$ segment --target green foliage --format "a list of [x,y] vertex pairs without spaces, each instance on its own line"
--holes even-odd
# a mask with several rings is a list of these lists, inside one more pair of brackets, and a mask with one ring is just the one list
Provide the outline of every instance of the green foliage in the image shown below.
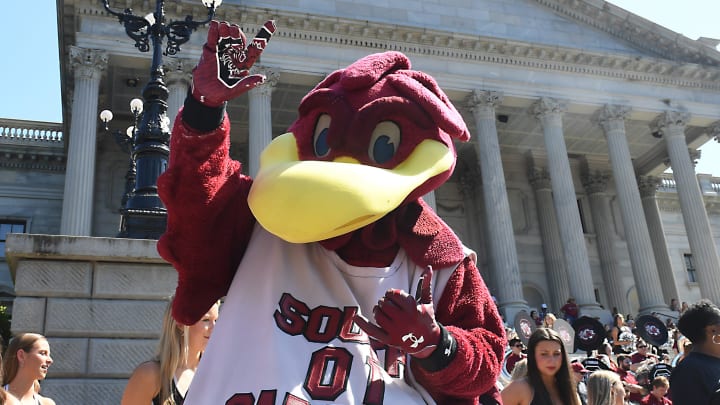
[[11,333],[11,314],[6,306],[0,305],[0,338],[2,338],[2,349],[6,348],[9,341],[12,336]]

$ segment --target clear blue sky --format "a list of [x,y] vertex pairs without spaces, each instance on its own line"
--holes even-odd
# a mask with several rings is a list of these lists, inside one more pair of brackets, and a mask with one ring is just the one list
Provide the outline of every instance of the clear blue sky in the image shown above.
[[[0,101],[0,117],[55,122],[61,121],[59,62],[57,43],[56,2],[52,0],[34,0],[30,1],[2,0],[4,20],[0,27],[3,61],[0,65],[0,87],[4,91]],[[720,39],[720,0],[686,0],[682,1],[656,0],[614,0],[614,4],[692,39],[702,36]],[[702,147],[702,156],[696,169],[700,173],[709,173],[720,177],[720,144],[712,140]],[[116,0],[110,3],[122,6],[124,2]],[[26,10],[31,3],[31,10]]]

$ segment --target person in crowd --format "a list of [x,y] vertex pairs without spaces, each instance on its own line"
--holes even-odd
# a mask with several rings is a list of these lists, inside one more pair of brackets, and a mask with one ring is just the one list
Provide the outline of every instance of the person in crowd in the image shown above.
[[625,322],[625,317],[621,314],[616,314],[614,317],[614,322],[610,332],[612,340],[613,349],[613,353],[618,354],[626,354],[632,352],[633,348],[632,347],[635,341],[635,338],[630,327]]
[[672,405],[673,402],[668,398],[666,396],[668,392],[670,386],[669,382],[667,378],[663,376],[659,376],[654,378],[651,384],[652,389],[649,394],[642,398],[640,402],[641,405]]
[[[4,387],[0,387],[0,405],[19,405],[20,403],[18,399],[14,396],[9,393]],[[0,380],[2,380],[2,367],[0,367]],[[2,358],[0,358],[0,363],[2,362]]]
[[539,316],[538,311],[534,310],[531,310],[530,315],[530,316],[535,322],[536,326],[541,327],[543,324],[544,320]]
[[692,341],[684,337],[681,341],[680,346],[681,348],[676,360],[675,361],[675,365],[679,364],[692,350],[693,346]]
[[567,301],[561,308],[560,310],[564,318],[567,322],[571,324],[578,318],[579,312],[579,308],[575,301],[575,297],[570,297]]
[[628,400],[638,403],[647,393],[647,389],[639,384],[632,369],[632,362],[629,356],[624,354],[622,354],[617,356],[617,360],[618,368],[615,372],[617,373],[624,384],[625,390],[629,392]]
[[634,365],[651,359],[655,361],[659,361],[659,357],[655,354],[650,351],[647,343],[642,340],[638,340],[636,346],[637,350],[630,355],[631,361]]
[[678,327],[681,333],[692,342],[692,350],[685,354],[683,360],[676,365],[672,372],[670,380],[670,389],[674,405],[707,404],[711,396],[718,388],[718,381],[720,381],[720,308],[708,300],[701,300],[691,306],[683,313],[678,322]]
[[519,379],[524,378],[527,376],[527,358],[523,358],[522,360],[518,361],[515,365],[511,374],[511,381],[514,381]]
[[554,323],[557,318],[554,314],[553,314],[549,312],[545,315],[544,320],[544,327],[553,329]]
[[548,328],[538,328],[533,332],[528,341],[527,377],[513,381],[505,387],[501,393],[503,404],[508,405],[527,405],[531,404],[554,405],[560,404],[565,405],[579,405],[580,401],[572,375],[567,354],[562,340],[557,332]]
[[589,375],[586,381],[588,396],[588,405],[623,405],[626,394],[623,383],[617,374],[608,370],[598,370]]
[[671,298],[671,300],[669,306],[670,311],[679,312],[680,308],[676,298]]
[[576,389],[580,399],[581,405],[587,405],[587,389],[585,381],[586,376],[591,372],[583,366],[585,365],[578,361],[572,361],[571,366],[573,373],[573,377],[576,384]]
[[612,344],[610,344],[607,340],[602,344],[599,354],[598,352],[597,358],[604,362],[608,367],[609,370],[616,371],[618,367],[613,350]]
[[213,331],[218,317],[219,303],[215,303],[198,322],[190,326],[184,326],[177,323],[171,315],[172,300],[169,301],[164,314],[162,329],[156,356],[151,360],[140,364],[133,372],[127,384],[122,397],[121,405],[149,404],[158,405],[182,405],[186,394],[194,375],[202,354]]
[[526,353],[523,353],[524,345],[519,338],[516,337],[509,340],[509,346],[512,352],[507,356],[505,364],[506,371],[511,374],[517,362],[527,357]]
[[688,302],[684,301],[681,304],[680,311],[680,315],[685,314],[683,313],[689,309],[689,307]]
[[3,388],[21,404],[48,405],[55,405],[54,400],[39,394],[39,381],[45,379],[49,368],[53,361],[51,356],[49,342],[43,335],[34,333],[23,333],[13,337],[10,341],[3,357]]
[[545,318],[545,317],[549,312],[547,304],[543,303],[542,302],[539,314],[539,318],[543,323]]

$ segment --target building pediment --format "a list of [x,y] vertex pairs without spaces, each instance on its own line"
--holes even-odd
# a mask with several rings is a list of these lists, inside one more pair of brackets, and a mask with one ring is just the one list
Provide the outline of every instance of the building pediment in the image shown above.
[[714,66],[720,66],[720,53],[715,47],[719,41],[708,38],[693,40],[612,4],[606,1],[578,0],[532,0],[559,14],[611,35],[616,38],[623,40],[640,50],[663,59],[672,61]]

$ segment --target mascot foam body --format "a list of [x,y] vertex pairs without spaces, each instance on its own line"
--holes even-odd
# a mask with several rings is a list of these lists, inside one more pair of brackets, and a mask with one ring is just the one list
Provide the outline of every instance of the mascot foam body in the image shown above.
[[463,120],[431,77],[411,69],[406,56],[393,52],[371,55],[331,74],[301,101],[298,118],[287,134],[277,137],[263,152],[255,180],[241,174],[240,164],[229,158],[229,126],[223,103],[263,82],[264,77],[247,73],[276,28],[270,21],[246,49],[244,36],[237,26],[212,21],[202,57],[193,74],[193,86],[173,130],[170,165],[159,181],[160,194],[168,209],[168,229],[157,245],[161,255],[175,266],[179,274],[173,313],[178,322],[195,323],[218,298],[226,296],[219,320],[188,394],[186,404],[352,404],[493,403],[499,396],[495,388],[505,344],[503,324],[476,267],[475,257],[420,198],[450,177],[456,157],[452,139],[467,140],[469,136]]

